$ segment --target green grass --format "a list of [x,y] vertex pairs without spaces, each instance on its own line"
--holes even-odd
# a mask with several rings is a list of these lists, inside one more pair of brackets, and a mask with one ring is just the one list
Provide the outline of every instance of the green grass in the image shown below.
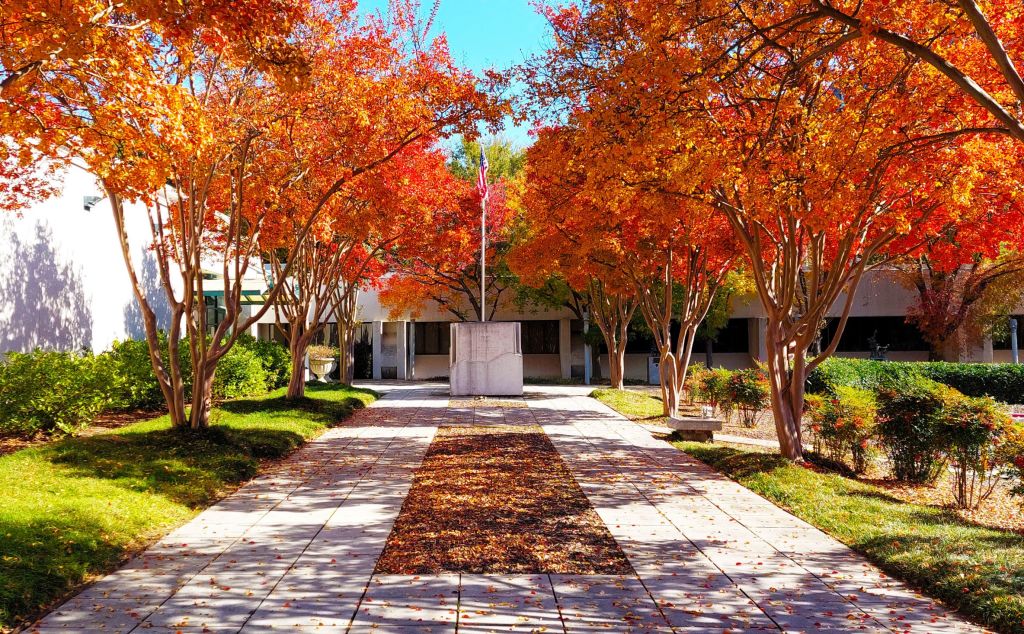
[[638,420],[663,418],[663,406],[660,400],[638,391],[611,389],[598,389],[591,392],[592,397],[606,404],[630,419]]
[[279,458],[375,399],[374,392],[336,385],[310,384],[303,402],[286,402],[281,389],[264,397],[226,402],[215,409],[212,427],[200,433],[172,430],[165,416],[93,436],[65,439],[0,457],[0,630],[7,629],[34,615],[92,577],[111,571],[124,559],[186,521],[257,473],[261,460]]
[[[860,552],[891,575],[905,581],[989,627],[1006,632],[1024,632],[1024,536],[972,524],[941,508],[904,502],[889,495],[884,489],[836,474],[819,472],[798,466],[775,453],[748,451],[703,443],[674,442],[676,446]],[[599,389],[593,396],[629,417],[640,417],[656,408],[660,415],[660,401],[640,394]]]

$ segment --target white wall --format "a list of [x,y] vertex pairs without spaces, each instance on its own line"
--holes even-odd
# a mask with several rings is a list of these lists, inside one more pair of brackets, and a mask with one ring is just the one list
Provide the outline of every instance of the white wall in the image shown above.
[[[88,212],[83,209],[83,197],[101,195],[93,176],[73,168],[65,176],[61,194],[24,210],[20,215],[9,213],[0,215],[0,351],[27,351],[37,348],[67,350],[87,348],[97,352],[107,349],[115,339],[142,338],[144,332],[119,245],[109,203],[103,199]],[[126,212],[134,260],[154,307],[167,325],[167,305],[160,288],[155,260],[147,249],[149,233],[143,207],[132,207]]]

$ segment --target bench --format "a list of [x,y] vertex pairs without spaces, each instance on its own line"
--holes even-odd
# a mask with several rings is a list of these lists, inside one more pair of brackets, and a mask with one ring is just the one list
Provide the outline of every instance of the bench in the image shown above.
[[685,416],[681,417],[670,417],[667,422],[667,426],[676,431],[677,435],[683,440],[689,441],[708,442],[713,441],[713,431],[720,431],[723,427],[723,422],[715,418],[706,417]]

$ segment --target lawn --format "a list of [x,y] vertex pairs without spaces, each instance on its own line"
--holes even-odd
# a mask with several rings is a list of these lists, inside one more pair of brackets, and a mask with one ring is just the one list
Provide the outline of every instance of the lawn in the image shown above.
[[[678,442],[674,445],[862,553],[881,568],[986,625],[1007,632],[1024,632],[1024,535],[986,528],[964,521],[944,508],[903,502],[889,495],[884,489],[838,475],[797,466],[774,453],[747,451],[712,444]],[[635,396],[609,395],[597,390],[593,396],[628,416],[652,405],[639,404]],[[650,399],[659,408],[660,402]]]
[[36,614],[86,581],[115,569],[124,559],[191,518],[256,474],[262,460],[280,458],[375,399],[374,392],[337,385],[309,384],[307,398],[298,403],[286,402],[281,389],[264,397],[226,402],[215,409],[212,427],[203,433],[173,431],[166,416],[88,437],[68,438],[0,457],[0,631]]
[[606,404],[632,420],[663,419],[663,406],[660,400],[638,391],[613,389],[597,389],[591,393],[591,396]]

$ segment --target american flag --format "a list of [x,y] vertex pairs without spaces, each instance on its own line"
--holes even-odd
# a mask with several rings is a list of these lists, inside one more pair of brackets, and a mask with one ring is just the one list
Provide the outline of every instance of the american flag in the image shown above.
[[486,200],[489,192],[488,188],[487,177],[489,166],[484,149],[481,145],[481,152],[479,166],[478,181],[477,185],[482,199]]

